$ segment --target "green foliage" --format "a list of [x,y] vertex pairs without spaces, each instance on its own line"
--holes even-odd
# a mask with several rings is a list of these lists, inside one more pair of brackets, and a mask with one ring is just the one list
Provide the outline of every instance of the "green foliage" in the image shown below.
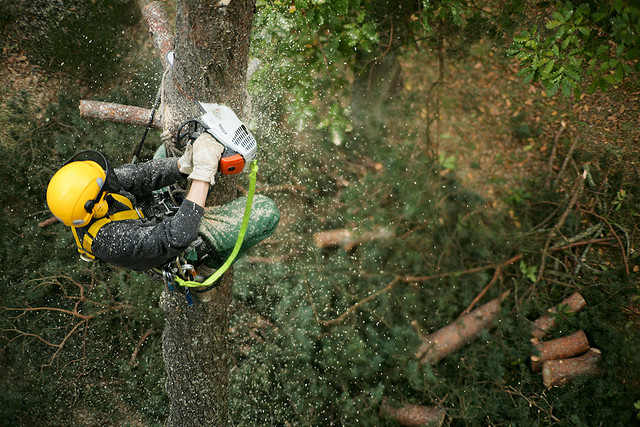
[[534,26],[517,34],[513,39],[511,53],[520,60],[522,68],[520,72],[525,83],[539,81],[545,86],[548,95],[554,95],[559,89],[566,97],[572,93],[578,96],[581,92],[581,80],[590,79],[589,93],[599,89],[603,91],[622,82],[633,70],[640,52],[640,8],[636,3],[619,1],[579,1],[575,3],[567,1],[555,1],[555,10],[551,10],[544,27]]
[[[371,78],[384,60],[416,46],[416,39],[434,49],[442,37],[448,37],[450,51],[463,51],[480,36],[479,29],[490,30],[495,23],[486,19],[478,9],[468,7],[466,2],[458,0],[417,2],[405,0],[400,2],[352,0],[305,1],[292,3],[278,1],[274,2],[259,0],[254,24],[255,30],[252,44],[253,54],[263,59],[266,66],[256,80],[269,79],[270,83],[286,94],[285,106],[289,121],[298,129],[325,129],[330,137],[334,135],[342,136],[354,128],[349,119],[360,112],[351,110],[353,97],[372,89]],[[360,78],[363,82],[363,88],[355,84]]]

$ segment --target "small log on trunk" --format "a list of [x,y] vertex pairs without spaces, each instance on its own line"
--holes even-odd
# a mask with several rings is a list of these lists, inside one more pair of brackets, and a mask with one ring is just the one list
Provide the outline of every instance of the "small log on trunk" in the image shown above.
[[544,361],[549,360],[564,359],[569,358],[583,354],[589,350],[590,346],[587,338],[583,330],[581,330],[571,335],[562,337],[542,343],[538,342],[534,344],[541,354],[531,356],[531,366],[532,372],[536,372],[540,370]]
[[460,349],[478,336],[482,330],[491,329],[494,325],[494,320],[499,311],[501,302],[509,292],[507,291],[502,296],[491,301],[479,307],[468,314],[460,317],[453,322],[434,332],[424,337],[423,342],[416,352],[416,357],[423,363],[435,364],[448,355]]
[[534,329],[532,332],[533,337],[538,340],[544,337],[548,331],[555,327],[555,320],[552,315],[560,310],[564,306],[568,307],[569,311],[572,313],[576,313],[586,306],[586,302],[582,296],[577,292],[575,292],[559,304],[553,307],[548,310],[549,314],[540,317],[534,321]]
[[[151,116],[151,110],[145,108],[106,102],[86,100],[81,100],[79,106],[80,116],[84,118],[105,120],[130,125],[146,126]],[[162,129],[162,115],[156,114],[150,127],[157,129]]]
[[580,376],[597,376],[601,371],[599,364],[601,353],[599,349],[591,348],[588,352],[581,356],[573,358],[556,360],[548,360],[543,362],[542,373],[543,382],[546,387],[559,386],[566,384]]
[[383,399],[380,409],[380,416],[386,418],[392,419],[402,426],[441,426],[444,421],[445,414],[443,410],[437,407],[433,407],[411,404],[394,405],[386,398]]
[[173,31],[170,25],[162,4],[158,2],[151,2],[142,9],[142,13],[153,39],[156,49],[162,60],[163,66],[165,68],[169,65],[166,60],[166,56],[170,51],[174,50],[174,42]]
[[387,228],[379,228],[370,232],[358,233],[345,229],[328,230],[314,234],[314,241],[319,248],[325,249],[337,247],[342,247],[348,251],[352,250],[357,245],[367,242],[379,240],[387,240],[394,236]]

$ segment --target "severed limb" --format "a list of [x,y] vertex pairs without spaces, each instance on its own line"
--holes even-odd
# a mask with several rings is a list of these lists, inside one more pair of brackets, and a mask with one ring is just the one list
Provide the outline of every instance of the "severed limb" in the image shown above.
[[468,314],[460,317],[453,322],[434,332],[424,337],[423,342],[418,349],[416,353],[416,357],[422,363],[436,364],[446,356],[460,349],[478,336],[484,329],[491,329],[494,325],[494,321],[500,309],[501,301],[508,295],[509,290],[501,296],[479,307]]
[[380,409],[380,416],[386,418],[392,419],[402,426],[441,426],[444,421],[445,414],[443,410],[437,407],[425,406],[405,403],[400,405],[393,404],[386,398],[383,399]]
[[567,359],[549,360],[543,362],[542,372],[543,382],[546,387],[559,386],[566,384],[578,377],[585,376],[593,376],[598,375],[601,371],[599,364],[601,357],[601,351],[591,347],[588,352],[581,356]]
[[590,346],[587,338],[583,330],[576,331],[576,333],[542,343],[538,342],[534,344],[540,354],[531,356],[531,368],[533,372],[539,371],[542,367],[543,362],[547,360],[565,359],[583,354],[589,350]]
[[[146,126],[151,115],[151,110],[145,108],[107,102],[85,100],[81,100],[79,106],[80,116],[84,118],[93,119],[98,119],[131,125]],[[162,129],[162,117],[156,115],[151,125],[152,128],[158,129]]]
[[575,292],[559,304],[549,309],[548,314],[540,317],[534,321],[534,329],[532,332],[533,337],[538,340],[544,337],[550,329],[554,328],[556,323],[553,314],[557,313],[564,307],[566,307],[570,313],[576,313],[586,306],[586,302],[579,292]]
[[341,247],[349,252],[358,245],[367,242],[381,240],[387,240],[393,237],[393,233],[385,228],[379,228],[369,232],[360,233],[345,229],[338,229],[319,232],[314,234],[314,241],[317,247],[324,249],[337,247]]

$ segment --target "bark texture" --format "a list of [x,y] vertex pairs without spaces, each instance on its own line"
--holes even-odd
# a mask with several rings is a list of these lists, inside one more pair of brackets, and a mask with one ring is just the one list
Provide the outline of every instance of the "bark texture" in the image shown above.
[[[119,104],[106,102],[86,100],[81,100],[79,106],[80,116],[84,118],[105,120],[130,125],[146,126],[151,116],[151,110],[145,108]],[[162,118],[156,115],[151,125],[152,128],[158,129],[162,129]]]
[[[165,73],[161,112],[163,120],[164,140],[170,140],[166,135],[174,135],[181,122],[202,115],[195,101],[226,104],[241,116],[246,100],[246,72],[255,0],[244,0],[205,2],[194,0],[178,0],[176,5],[175,54],[174,66]],[[169,426],[223,426],[229,424],[228,403],[229,348],[228,337],[232,276],[230,271],[220,279],[217,287],[205,294],[194,294],[194,305],[190,307],[181,291],[164,292],[160,303],[167,319],[163,337],[163,353],[167,374],[166,386],[170,401]],[[173,42],[167,39],[168,26],[158,3],[146,6],[144,11],[147,22],[158,24],[150,26],[150,31],[162,33],[153,37],[163,61]],[[234,180],[224,176],[213,188],[207,201],[208,205],[227,203],[236,196]]]
[[444,421],[445,414],[443,410],[439,408],[412,404],[395,405],[386,398],[384,398],[380,408],[380,416],[386,418],[392,419],[400,425],[405,426],[441,426]]
[[544,361],[542,371],[543,382],[546,387],[559,386],[564,385],[581,376],[593,376],[598,375],[601,371],[599,365],[601,354],[600,350],[591,347],[588,352],[581,356],[574,358]]
[[544,361],[569,358],[580,355],[588,351],[590,347],[589,342],[583,330],[576,331],[576,333],[542,343],[539,342],[534,344],[540,354],[531,356],[531,368],[534,373],[540,370]]
[[550,314],[541,316],[534,321],[534,329],[532,332],[533,337],[538,340],[544,337],[548,331],[555,327],[556,322],[553,314],[558,312],[563,307],[567,307],[570,313],[576,313],[586,306],[586,302],[582,296],[577,292],[575,292],[559,304],[547,310]]
[[424,337],[423,342],[417,351],[416,356],[422,363],[436,364],[446,356],[460,349],[478,336],[482,330],[493,328],[494,321],[500,309],[501,300],[506,296],[506,293],[499,297],[476,309],[470,313],[459,318],[455,321],[436,331]]

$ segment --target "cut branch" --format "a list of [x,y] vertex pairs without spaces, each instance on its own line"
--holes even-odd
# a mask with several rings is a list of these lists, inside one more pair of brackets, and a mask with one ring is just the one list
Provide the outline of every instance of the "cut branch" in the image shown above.
[[551,313],[540,317],[534,321],[534,326],[535,328],[532,332],[533,337],[538,340],[544,337],[548,331],[555,327],[556,323],[554,314],[562,310],[565,312],[576,313],[586,306],[586,302],[579,292],[575,292],[559,304],[549,309],[547,313]]
[[373,241],[390,239],[393,235],[387,228],[380,228],[370,232],[360,233],[356,233],[346,229],[341,229],[331,230],[315,233],[314,238],[315,244],[320,248],[324,249],[337,247],[341,247],[348,251],[363,243]]
[[543,382],[546,387],[559,386],[566,384],[578,377],[583,376],[593,376],[598,375],[601,371],[599,365],[601,354],[600,350],[591,347],[588,352],[581,356],[568,359],[552,360],[544,361],[542,371]]
[[[85,100],[81,100],[79,107],[81,117],[91,119],[100,119],[130,125],[146,126],[151,116],[151,110],[145,108],[106,102]],[[150,127],[157,129],[162,129],[162,117],[156,114]]]
[[583,330],[581,330],[571,335],[562,337],[542,343],[538,342],[533,345],[539,350],[539,355],[532,355],[530,359],[532,372],[536,372],[540,370],[544,361],[549,360],[565,359],[584,354],[590,347],[588,340]]
[[423,342],[416,352],[416,357],[422,363],[436,364],[446,356],[458,350],[476,338],[483,330],[492,328],[496,317],[499,311],[501,301],[508,295],[509,290],[497,298],[481,306],[470,313],[458,318],[457,320],[430,334],[425,337]]
[[143,8],[142,13],[150,33],[151,34],[157,51],[162,61],[163,67],[165,68],[169,65],[166,60],[166,56],[170,51],[174,50],[174,41],[173,32],[171,28],[162,4],[158,2],[152,2]]
[[388,398],[383,398],[380,410],[380,416],[391,419],[403,426],[441,426],[444,421],[445,414],[443,410],[437,407],[426,406],[411,404],[403,404],[398,406],[391,403]]

